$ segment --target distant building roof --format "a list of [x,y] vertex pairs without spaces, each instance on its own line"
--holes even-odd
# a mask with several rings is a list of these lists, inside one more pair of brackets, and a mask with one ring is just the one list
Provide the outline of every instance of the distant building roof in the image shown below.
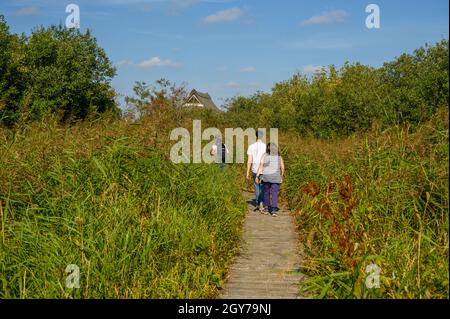
[[184,107],[195,107],[206,108],[211,109],[215,111],[220,111],[220,109],[216,106],[211,97],[208,93],[203,93],[193,89],[185,100],[185,102],[181,105]]

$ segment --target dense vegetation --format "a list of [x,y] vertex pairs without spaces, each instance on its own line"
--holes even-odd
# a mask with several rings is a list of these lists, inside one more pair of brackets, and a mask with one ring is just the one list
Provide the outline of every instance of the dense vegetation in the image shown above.
[[303,136],[328,137],[348,135],[357,132],[369,130],[373,126],[387,127],[404,123],[416,124],[426,121],[441,107],[447,106],[449,86],[448,77],[448,40],[443,40],[433,46],[427,46],[418,49],[412,54],[403,54],[392,62],[386,63],[379,69],[357,63],[345,63],[339,70],[334,66],[325,68],[310,79],[301,74],[294,75],[291,79],[275,84],[271,93],[257,93],[250,97],[237,97],[229,101],[227,116],[234,125],[246,127],[277,127],[282,130],[296,132]]
[[89,31],[83,34],[76,30],[53,26],[46,28],[41,27],[34,30],[29,37],[11,34],[4,18],[0,14],[0,124],[11,126],[20,121],[27,122],[40,119],[52,113],[58,114],[60,120],[65,122],[85,118],[92,114],[114,111],[118,115],[119,110],[114,100],[115,94],[108,83],[115,74],[115,70],[103,49],[99,47]]
[[[374,130],[367,134],[342,139],[331,142],[290,138],[286,151],[288,170],[284,191],[284,195],[296,217],[306,260],[303,270],[309,279],[302,285],[302,292],[323,298],[448,298],[449,285],[448,252],[449,167],[448,109],[444,109],[434,115],[430,121],[420,125],[413,133],[410,126],[395,126],[383,131]],[[372,272],[370,264],[376,265],[380,272],[380,289],[368,289],[365,280]]]
[[[0,123],[0,207],[1,229],[0,252],[0,298],[113,297],[132,298],[203,298],[215,296],[222,283],[228,262],[234,254],[245,207],[234,171],[221,172],[215,165],[173,165],[167,157],[170,148],[169,133],[172,127],[189,124],[190,119],[175,107],[177,88],[165,80],[158,81],[158,88],[151,92],[143,86],[145,102],[138,110],[139,122],[132,120],[132,110],[127,111],[123,120],[117,117],[118,111],[109,82],[115,71],[104,52],[88,31],[84,34],[61,27],[37,28],[28,38],[10,34],[4,20],[0,16]],[[76,264],[81,270],[80,289],[66,289],[66,266]],[[105,113],[100,118],[91,115]],[[178,94],[186,94],[181,87]]]
[[[228,112],[218,113],[207,110],[184,110],[178,107],[186,94],[186,89],[161,78],[154,87],[137,81],[133,97],[126,97],[127,108],[121,119],[109,83],[115,72],[106,55],[89,32],[84,34],[60,27],[38,28],[28,37],[11,34],[4,19],[0,19],[0,297],[72,297],[76,298],[103,297],[203,298],[215,296],[223,281],[228,263],[234,254],[246,206],[240,193],[244,183],[243,166],[235,165],[222,172],[214,165],[173,165],[168,158],[170,148],[169,133],[173,127],[191,128],[193,118],[201,118],[203,127],[277,127],[288,174],[282,188],[282,197],[295,214],[305,259],[302,269],[308,277],[300,292],[323,298],[448,298],[449,280],[448,264],[449,160],[448,121],[448,39],[403,55],[379,68],[347,63],[338,69],[332,65],[309,78],[299,74],[274,86],[270,93],[257,93],[250,97],[237,97],[228,102]],[[74,263],[81,269],[80,289],[65,289],[65,267]],[[368,289],[366,267],[373,263],[380,268],[380,289]]]
[[[150,121],[136,125],[121,121],[102,119],[92,123],[87,122],[70,127],[58,125],[56,120],[46,120],[14,131],[0,130],[0,201],[1,223],[0,258],[0,296],[4,298],[116,297],[127,298],[199,298],[212,297],[223,282],[225,267],[234,252],[245,207],[234,171],[221,172],[215,165],[173,165],[160,150],[152,133],[156,130]],[[80,284],[82,289],[65,289],[65,267],[70,264],[79,265],[81,273]]]
[[[309,79],[299,74],[294,75],[290,80],[275,84],[271,93],[258,93],[250,97],[236,97],[230,101],[227,121],[237,126],[279,127],[282,131],[280,138],[288,174],[282,189],[283,197],[296,216],[305,263],[302,268],[308,279],[302,286],[301,293],[321,298],[448,298],[449,282],[448,259],[449,168],[448,113],[448,41],[443,40],[435,45],[417,49],[413,54],[405,54],[377,69],[359,64],[346,64],[339,70],[332,66]],[[380,276],[380,289],[370,289],[365,280],[374,273],[378,268]]]

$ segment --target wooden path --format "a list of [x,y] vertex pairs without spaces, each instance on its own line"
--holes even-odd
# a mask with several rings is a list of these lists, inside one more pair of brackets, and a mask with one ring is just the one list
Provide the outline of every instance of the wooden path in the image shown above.
[[298,244],[297,235],[292,217],[288,211],[280,210],[277,218],[257,212],[253,212],[254,207],[251,200],[253,194],[244,193],[248,203],[248,210],[243,227],[243,236],[238,254],[228,272],[228,278],[221,293],[220,298],[229,299],[290,299],[299,298],[299,287],[302,277],[297,271],[300,265],[300,255],[297,248]]

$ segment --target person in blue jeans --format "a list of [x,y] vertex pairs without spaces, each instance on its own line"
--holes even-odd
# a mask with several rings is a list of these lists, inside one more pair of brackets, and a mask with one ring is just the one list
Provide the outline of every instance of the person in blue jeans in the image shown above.
[[278,205],[278,195],[280,187],[285,171],[283,158],[279,154],[277,145],[274,143],[269,143],[266,149],[266,153],[262,157],[256,175],[256,183],[262,183],[264,190],[264,208],[263,213],[267,214],[270,213],[274,217],[276,217],[279,210]]
[[250,178],[250,169],[252,173],[252,179],[254,187],[255,193],[255,211],[263,211],[263,188],[262,184],[256,182],[256,175],[258,167],[262,157],[266,151],[266,144],[262,140],[263,136],[263,132],[258,130],[256,134],[257,141],[249,146],[247,153],[248,157],[246,179],[249,180]]

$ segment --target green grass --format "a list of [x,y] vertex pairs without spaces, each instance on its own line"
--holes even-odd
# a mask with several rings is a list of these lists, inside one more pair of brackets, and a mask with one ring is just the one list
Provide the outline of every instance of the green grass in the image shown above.
[[[86,127],[59,128],[54,125],[38,125],[16,132],[14,136],[7,132],[2,135],[0,169],[1,232],[0,245],[0,298],[206,298],[215,296],[222,283],[229,259],[234,255],[242,221],[246,207],[232,169],[222,173],[215,165],[174,165],[157,149],[146,145],[144,138],[122,123],[101,123]],[[66,266],[74,263],[80,267],[80,289],[66,289]]]
[[[303,270],[309,278],[304,284],[301,292],[320,298],[449,298],[448,228],[449,199],[448,179],[449,173],[448,111],[444,111],[437,114],[429,123],[423,124],[413,132],[407,127],[393,127],[388,130],[349,138],[344,141],[332,141],[328,146],[324,143],[303,150],[301,143],[289,149],[288,170],[284,194],[296,216],[307,260]],[[364,283],[367,277],[366,268],[372,262],[380,267],[380,289],[368,289]],[[353,190],[352,195],[356,196],[356,204],[354,208],[340,195],[339,190],[346,175],[351,177]],[[320,186],[320,193],[315,196],[305,194],[301,188],[313,182]],[[329,183],[329,177],[333,179],[334,190],[328,195],[330,216],[326,215],[326,188]],[[346,208],[350,209],[350,216],[346,219],[342,211]]]
[[[216,296],[237,246],[246,205],[241,195],[241,189],[251,187],[243,177],[244,165],[229,166],[224,173],[214,165],[174,165],[168,158],[170,144],[167,139],[169,126],[156,130],[162,124],[151,119],[138,125],[107,119],[87,121],[71,126],[60,126],[50,119],[13,130],[0,128],[0,298],[207,298]],[[308,276],[299,293],[321,298],[448,298],[449,281],[448,262],[448,178],[449,174],[448,111],[444,110],[418,128],[397,127],[330,141],[302,138],[285,133],[280,133],[280,143],[288,172],[282,187],[282,197],[294,212],[306,258],[302,271]],[[65,284],[68,264],[77,264],[81,270],[80,289],[68,289]],[[368,289],[365,284],[367,266],[372,263],[380,267],[380,289]],[[320,192],[312,197],[304,187],[313,183],[320,187]]]

